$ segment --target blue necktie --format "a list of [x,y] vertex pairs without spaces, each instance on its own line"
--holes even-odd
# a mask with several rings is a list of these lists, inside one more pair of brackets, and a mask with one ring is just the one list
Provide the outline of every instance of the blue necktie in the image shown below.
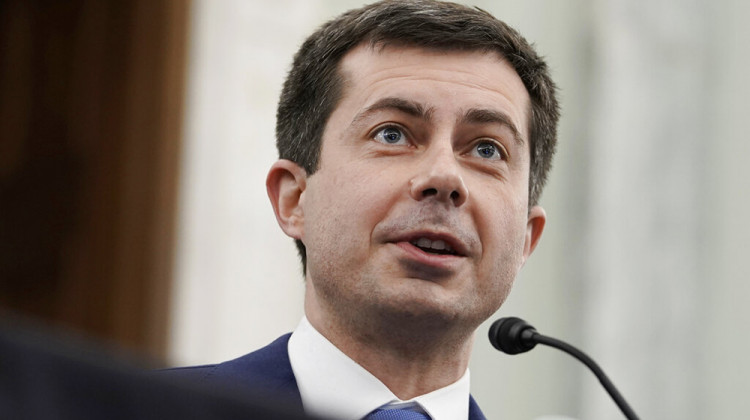
[[379,408],[372,412],[362,420],[431,420],[429,416],[423,413],[406,409],[385,409]]

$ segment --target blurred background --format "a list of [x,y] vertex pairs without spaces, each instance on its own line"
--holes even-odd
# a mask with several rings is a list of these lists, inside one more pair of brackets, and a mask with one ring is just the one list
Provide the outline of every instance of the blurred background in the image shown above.
[[[278,229],[265,193],[265,173],[276,158],[274,143],[275,105],[295,49],[311,31],[326,20],[364,2],[343,0],[144,0],[59,2],[7,0],[0,3],[0,307],[58,328],[75,331],[174,365],[210,363],[240,356],[293,329],[302,315],[303,279],[293,243]],[[521,316],[545,333],[576,344],[598,361],[643,419],[734,419],[750,411],[744,391],[750,388],[750,339],[746,330],[750,316],[750,222],[745,212],[750,206],[750,139],[746,129],[750,97],[749,4],[738,0],[699,1],[655,0],[476,0],[463,3],[479,6],[520,30],[546,56],[559,87],[563,110],[557,159],[542,201],[550,219],[540,245],[521,274],[507,303],[478,331],[471,368],[472,392],[490,419],[532,419],[553,414],[585,419],[617,419],[620,413],[590,372],[566,355],[546,347],[513,357],[496,352],[485,338],[491,320],[503,316]]]

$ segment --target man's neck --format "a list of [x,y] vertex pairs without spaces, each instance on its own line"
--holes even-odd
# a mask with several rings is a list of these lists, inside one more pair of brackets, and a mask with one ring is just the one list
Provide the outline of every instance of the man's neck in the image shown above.
[[[322,312],[306,308],[306,314],[312,326],[344,353],[380,380],[400,399],[407,400],[425,394],[453,383],[462,377],[467,369],[473,341],[473,333],[452,334],[450,328],[439,331],[426,331],[416,326],[409,327],[402,322],[373,322],[365,326],[358,323],[336,322],[337,317],[326,317]],[[352,328],[356,324],[359,328]]]

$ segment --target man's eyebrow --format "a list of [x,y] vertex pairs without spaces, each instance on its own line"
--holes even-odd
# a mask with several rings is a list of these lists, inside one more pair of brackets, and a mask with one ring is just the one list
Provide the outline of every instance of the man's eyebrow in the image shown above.
[[491,124],[493,123],[505,126],[511,130],[515,141],[520,145],[524,145],[524,140],[519,130],[509,116],[502,112],[494,110],[473,108],[465,112],[460,119],[460,123],[475,124]]
[[356,124],[360,120],[373,113],[382,110],[395,110],[411,116],[419,118],[428,121],[431,119],[433,112],[433,108],[427,108],[420,103],[396,97],[386,97],[381,99],[380,99],[357,114],[353,120],[352,125]]

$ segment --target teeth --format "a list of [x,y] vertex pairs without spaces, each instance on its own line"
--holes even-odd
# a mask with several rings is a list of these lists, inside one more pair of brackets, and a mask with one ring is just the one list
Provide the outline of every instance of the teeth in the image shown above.
[[441,250],[445,250],[447,248],[447,244],[444,241],[440,240],[436,240],[438,241],[433,241],[432,246],[433,249]]
[[413,244],[421,248],[431,249],[443,251],[452,252],[453,250],[451,246],[442,240],[436,240],[434,241],[423,237],[411,242]]

